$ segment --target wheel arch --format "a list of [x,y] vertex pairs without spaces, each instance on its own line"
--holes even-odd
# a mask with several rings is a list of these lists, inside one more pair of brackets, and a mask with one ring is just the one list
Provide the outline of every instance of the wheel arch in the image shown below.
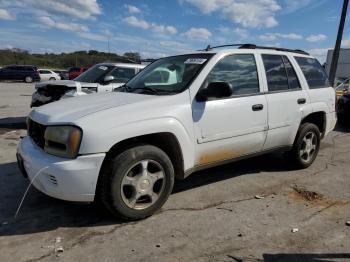
[[321,138],[323,138],[325,135],[327,121],[326,116],[326,112],[322,111],[316,111],[318,112],[314,112],[304,117],[301,121],[300,126],[306,123],[310,123],[314,124],[318,127],[321,134]]
[[173,133],[167,132],[162,132],[158,133],[154,133],[145,135],[137,136],[125,139],[114,144],[107,153],[102,165],[102,167],[99,176],[100,177],[103,170],[112,158],[117,155],[130,148],[134,147],[138,145],[146,144],[155,146],[159,148],[165,152],[169,157],[173,164],[176,178],[180,179],[184,179],[184,158],[182,150],[180,143],[177,138]]

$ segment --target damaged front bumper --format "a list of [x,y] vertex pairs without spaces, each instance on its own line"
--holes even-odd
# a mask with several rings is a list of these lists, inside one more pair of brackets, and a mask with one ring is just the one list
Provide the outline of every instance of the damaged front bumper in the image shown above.
[[20,140],[17,151],[17,158],[19,167],[23,175],[29,179],[38,190],[52,197],[69,201],[86,202],[90,202],[94,201],[96,186],[98,177],[105,155],[104,153],[85,155],[79,156],[75,159],[68,159],[49,155],[36,145],[31,138],[27,136]]
[[32,96],[31,107],[37,107],[48,103],[53,102],[51,96],[46,96],[42,94],[39,94],[37,90],[36,92],[34,92]]

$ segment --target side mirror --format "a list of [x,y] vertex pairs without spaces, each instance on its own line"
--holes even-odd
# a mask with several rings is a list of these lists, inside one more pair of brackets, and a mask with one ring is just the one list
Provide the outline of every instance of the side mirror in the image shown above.
[[206,101],[210,98],[226,98],[232,96],[233,92],[233,88],[231,84],[226,82],[211,82],[210,84],[206,83],[199,91],[196,96],[196,100],[200,102],[202,102]]
[[104,77],[103,83],[104,82],[106,84],[108,84],[115,80],[115,77],[111,75]]

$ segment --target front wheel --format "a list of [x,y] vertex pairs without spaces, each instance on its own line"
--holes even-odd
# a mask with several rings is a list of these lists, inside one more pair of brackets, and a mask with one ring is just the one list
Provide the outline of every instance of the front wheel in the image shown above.
[[307,168],[313,163],[317,156],[319,151],[320,145],[320,132],[317,126],[311,123],[306,123],[301,125],[298,132],[295,142],[291,151],[287,153],[287,157],[290,162],[297,168]]
[[111,159],[109,163],[101,174],[100,193],[100,197],[104,205],[116,216],[132,220],[138,220],[149,216],[161,208],[168,198],[172,190],[174,183],[174,169],[171,161],[165,152],[155,146],[147,145],[142,145],[131,148]]

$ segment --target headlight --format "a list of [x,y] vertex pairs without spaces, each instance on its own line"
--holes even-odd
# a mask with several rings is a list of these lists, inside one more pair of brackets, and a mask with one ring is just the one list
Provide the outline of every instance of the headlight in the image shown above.
[[44,150],[48,153],[56,156],[68,158],[73,158],[77,157],[82,137],[82,131],[80,128],[73,126],[47,126],[44,137],[45,139],[45,143]]

